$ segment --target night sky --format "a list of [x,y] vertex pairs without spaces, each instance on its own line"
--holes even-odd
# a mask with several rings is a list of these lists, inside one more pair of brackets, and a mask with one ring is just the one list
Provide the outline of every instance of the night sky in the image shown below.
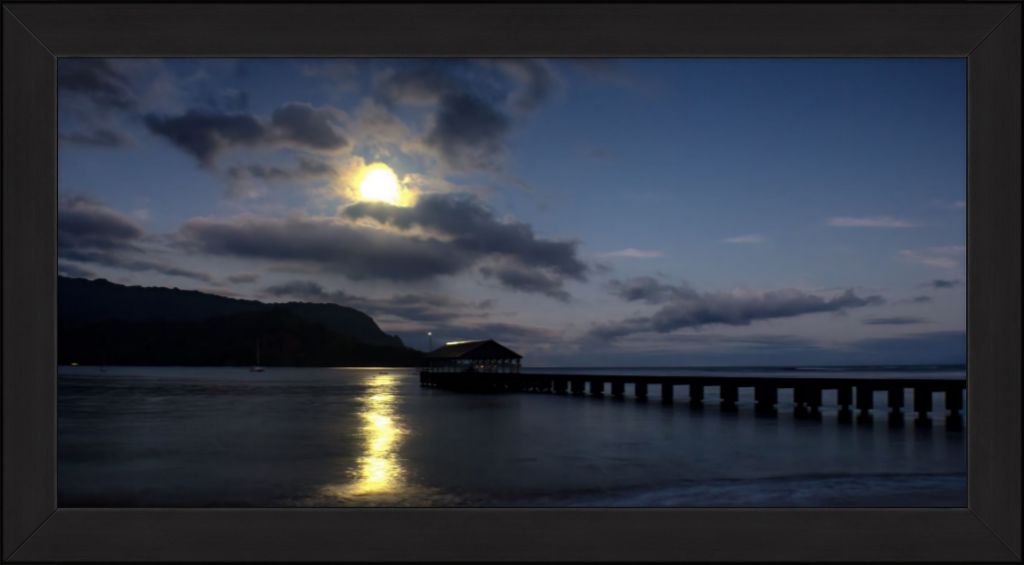
[[614,365],[963,363],[965,342],[965,66],[963,60],[639,59],[635,60],[303,59],[61,59],[59,69],[59,269],[62,274],[139,285],[177,287],[257,300],[334,302],[363,310],[414,348],[459,339],[493,337],[523,353],[529,365]]

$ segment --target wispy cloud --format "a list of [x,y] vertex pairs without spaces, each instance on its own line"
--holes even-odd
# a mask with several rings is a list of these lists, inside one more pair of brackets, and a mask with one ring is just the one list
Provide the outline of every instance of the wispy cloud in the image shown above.
[[951,246],[940,246],[917,250],[906,249],[899,251],[898,255],[902,258],[908,261],[936,268],[947,269],[955,269],[959,267],[960,263],[960,259],[966,252],[966,246],[958,245]]
[[870,318],[863,320],[863,324],[868,325],[912,325],[916,324],[927,323],[929,320],[919,317],[882,317]]
[[217,110],[191,109],[184,114],[171,116],[147,114],[143,117],[143,122],[152,133],[165,139],[183,151],[193,156],[204,166],[211,166],[220,154],[230,149],[264,147],[285,147],[331,152],[349,148],[352,143],[337,129],[342,121],[342,113],[331,107],[315,107],[307,103],[289,102],[275,109],[268,118],[246,113],[229,113]]
[[86,195],[76,195],[60,200],[58,207],[58,255],[63,272],[72,273],[77,268],[79,275],[90,272],[85,266],[100,266],[134,272],[150,271],[169,276],[182,277],[209,283],[213,282],[212,275],[179,267],[165,260],[149,260],[141,245],[148,236],[141,225],[128,215],[112,208]]
[[966,202],[962,200],[954,202],[953,206],[956,208],[961,209],[965,209],[966,207]]
[[425,292],[415,292],[395,294],[388,297],[374,298],[354,294],[341,290],[329,290],[313,280],[293,280],[265,288],[263,294],[274,299],[294,299],[322,303],[332,303],[358,309],[375,317],[388,317],[408,321],[435,324],[442,322],[451,322],[457,319],[462,323],[468,318],[486,317],[493,308],[493,301],[464,301],[440,294]]
[[374,279],[408,283],[465,272],[480,265],[479,274],[511,290],[541,293],[567,301],[569,295],[561,288],[566,280],[585,281],[592,268],[579,257],[577,241],[541,238],[528,223],[496,216],[493,210],[474,197],[456,194],[432,194],[421,197],[413,207],[401,207],[379,202],[360,202],[341,209],[339,218],[295,213],[284,219],[243,214],[225,218],[195,217],[182,224],[173,238],[175,244],[188,254],[265,260],[283,267],[340,273],[352,280]]
[[922,285],[922,286],[934,289],[944,289],[953,288],[960,285],[962,281],[959,279],[934,279]]
[[904,219],[886,216],[872,216],[870,217],[835,217],[827,219],[827,224],[832,227],[849,228],[893,229],[918,227],[914,223]]
[[675,285],[663,283],[651,277],[638,277],[622,281],[616,280],[610,283],[611,293],[629,302],[642,302],[660,306],[651,316],[642,316],[593,326],[586,336],[591,339],[608,341],[639,333],[670,333],[683,328],[699,328],[709,325],[746,326],[757,321],[794,317],[809,314],[829,312],[836,313],[851,309],[884,304],[885,300],[878,295],[859,297],[851,288],[832,296],[822,296],[795,289],[785,289],[757,292],[699,292],[686,283]]
[[925,295],[919,295],[906,300],[905,302],[920,304],[929,303],[933,301],[932,297]]
[[255,282],[259,279],[259,275],[254,273],[239,273],[227,276],[226,279],[229,282],[233,284],[242,284]]
[[726,238],[721,240],[726,243],[737,244],[759,244],[764,242],[766,238],[762,235],[758,234],[748,234],[746,235],[742,235]]
[[609,258],[647,259],[662,257],[664,252],[657,250],[644,250],[630,247],[623,249],[599,254],[600,257]]

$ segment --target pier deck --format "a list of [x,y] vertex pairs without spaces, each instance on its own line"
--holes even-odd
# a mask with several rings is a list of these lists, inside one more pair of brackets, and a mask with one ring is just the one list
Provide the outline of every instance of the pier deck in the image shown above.
[[[904,409],[915,412],[919,423],[927,424],[934,409],[934,394],[941,396],[948,423],[956,426],[961,420],[967,383],[965,379],[919,378],[896,378],[874,379],[839,377],[685,375],[680,376],[607,375],[465,372],[442,372],[425,370],[421,372],[421,386],[453,390],[485,392],[523,392],[602,396],[609,393],[613,398],[626,398],[628,385],[631,395],[639,401],[647,401],[651,390],[658,392],[662,403],[674,403],[676,389],[681,387],[691,407],[700,407],[715,400],[723,411],[739,410],[740,391],[746,389],[753,391],[753,410],[760,415],[773,415],[778,413],[780,389],[792,391],[792,409],[797,418],[820,419],[824,392],[835,391],[834,401],[829,405],[837,410],[840,421],[852,421],[854,410],[858,412],[857,421],[871,421],[873,411],[886,411],[892,424],[903,421]],[[884,401],[876,406],[876,393],[883,393]],[[912,405],[906,406],[907,390],[911,391]],[[717,398],[708,395],[709,389],[717,389]]]

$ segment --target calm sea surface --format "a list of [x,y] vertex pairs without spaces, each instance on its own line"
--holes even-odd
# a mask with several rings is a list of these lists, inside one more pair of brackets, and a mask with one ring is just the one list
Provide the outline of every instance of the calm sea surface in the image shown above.
[[[126,507],[291,506],[960,506],[966,505],[966,432],[946,428],[938,394],[931,429],[908,424],[893,430],[882,415],[871,426],[837,423],[833,395],[826,392],[823,422],[792,419],[789,391],[780,391],[778,418],[755,418],[750,394],[741,395],[739,414],[719,413],[715,388],[707,390],[708,408],[691,410],[681,390],[671,407],[658,403],[656,386],[648,403],[627,399],[520,394],[471,394],[419,388],[418,373],[413,369],[271,368],[260,374],[242,368],[62,367],[59,371],[58,485],[60,506]],[[962,368],[849,368],[613,369],[575,369],[584,373],[788,375],[881,377],[963,377]],[[881,392],[875,406],[886,406]]]

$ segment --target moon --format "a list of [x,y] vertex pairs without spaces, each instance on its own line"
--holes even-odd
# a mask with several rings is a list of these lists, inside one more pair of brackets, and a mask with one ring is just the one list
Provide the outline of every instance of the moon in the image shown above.
[[359,200],[367,202],[381,202],[393,205],[400,205],[402,198],[402,187],[396,174],[386,163],[374,163],[365,167],[358,185],[359,191]]

